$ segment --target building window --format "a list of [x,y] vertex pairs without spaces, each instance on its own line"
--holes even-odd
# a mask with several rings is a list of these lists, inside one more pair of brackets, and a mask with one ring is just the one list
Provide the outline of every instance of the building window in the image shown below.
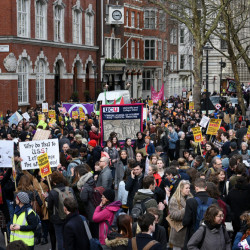
[[[227,48],[227,44],[226,40],[222,39],[220,39],[221,50],[222,49],[227,49],[228,47]],[[227,36],[225,35],[227,34],[222,34],[223,37]]]
[[36,100],[37,102],[41,102],[45,100],[45,64],[43,60],[39,60],[37,68],[36,81]]
[[140,41],[137,41],[137,58],[140,59]]
[[162,31],[166,31],[166,13],[162,10],[160,10],[159,15],[159,30]]
[[154,75],[153,70],[144,70],[143,73],[143,90],[150,90],[154,83]]
[[126,14],[126,24],[128,28],[129,26],[129,11],[127,9]]
[[28,64],[27,60],[23,59],[22,59],[18,67],[18,104],[28,103]]
[[160,89],[163,83],[162,82],[162,71],[160,68],[157,73],[158,77],[157,79],[158,83],[158,85],[157,85],[159,88]]
[[132,40],[131,45],[131,58],[133,58],[134,60],[135,56],[135,42],[136,41]]
[[161,61],[162,59],[162,42],[160,39],[158,42],[158,60]]
[[128,50],[129,46],[129,41],[127,41],[126,46],[126,55],[128,59],[129,57],[129,48]]
[[55,28],[55,32],[54,37],[55,35],[55,41],[59,41],[63,42],[64,40],[64,5],[56,5],[54,11],[54,15],[55,25],[54,23]]
[[134,29],[135,25],[135,12],[132,11],[131,14],[131,27],[133,27]]
[[30,17],[30,2],[27,0],[18,0],[17,3],[17,35],[23,37],[29,37],[30,29],[29,19]]
[[183,28],[181,28],[180,31],[180,43],[183,44],[184,42],[185,29]]
[[177,28],[176,30],[175,28],[171,30],[170,35],[170,43],[173,44],[177,44]]
[[146,10],[144,13],[144,28],[147,29],[155,29],[156,27],[156,14],[155,10]]
[[145,60],[155,60],[155,40],[145,40]]
[[167,41],[164,41],[164,61],[167,61]]
[[47,6],[46,2],[38,1],[36,1],[35,8],[36,8],[35,13],[36,13],[35,22],[35,30],[36,38],[39,39],[46,39],[47,33],[46,35],[47,31],[46,27],[47,25]]
[[120,59],[121,55],[120,57],[120,52],[121,42],[119,38],[105,38],[105,57],[110,59],[115,58]]
[[140,15],[141,14],[137,13],[137,28],[140,28]]
[[177,70],[177,55],[175,55],[171,54],[170,57],[170,70],[175,71]]
[[185,65],[185,55],[180,55],[180,69],[184,69]]
[[74,10],[73,11],[73,43],[77,44],[81,44],[82,42],[82,11],[78,10],[80,9],[76,9]]
[[90,4],[88,9],[86,10],[85,19],[85,44],[93,46],[94,44],[94,11],[92,9],[92,5]]

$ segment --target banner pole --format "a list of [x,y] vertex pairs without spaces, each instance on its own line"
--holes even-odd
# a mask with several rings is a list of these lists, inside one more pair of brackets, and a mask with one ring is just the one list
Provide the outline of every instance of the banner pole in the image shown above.
[[50,180],[48,177],[49,176],[46,176],[48,183],[50,191],[51,189],[52,191]]
[[201,144],[200,142],[198,143],[200,148],[200,153],[202,157],[202,153]]

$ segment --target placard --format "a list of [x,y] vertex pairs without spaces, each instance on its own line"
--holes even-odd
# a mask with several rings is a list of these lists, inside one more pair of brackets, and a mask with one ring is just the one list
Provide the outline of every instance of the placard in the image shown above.
[[72,115],[72,111],[78,111],[80,107],[81,107],[84,113],[87,114],[91,114],[91,112],[94,112],[94,104],[88,103],[80,103],[76,104],[72,103],[64,103],[62,104],[63,106],[69,114],[71,118],[72,117],[73,119]]
[[55,123],[56,125],[56,120],[55,119],[51,119],[49,122],[49,127],[52,127]]
[[43,120],[45,116],[43,115],[45,114],[38,114],[38,122],[41,120]]
[[49,137],[51,133],[51,131],[49,130],[37,129],[37,130],[32,140],[34,141],[39,140],[47,140]]
[[50,119],[56,119],[56,114],[55,110],[49,110],[48,115]]
[[80,121],[84,121],[85,119],[85,114],[82,112],[80,112]]
[[203,116],[199,124],[201,127],[206,128],[207,125],[210,119],[209,117],[205,116]]
[[67,113],[67,111],[65,107],[59,107],[58,109],[61,114],[63,114]]
[[0,111],[0,124],[3,124],[4,116],[3,117],[3,113],[4,112]]
[[250,124],[248,127],[247,134],[247,138],[250,139]]
[[194,110],[194,102],[189,102],[189,110]]
[[42,103],[42,112],[44,113],[48,112],[48,103]]
[[9,125],[11,128],[12,124],[18,125],[18,123],[24,118],[16,111],[9,119]]
[[153,100],[149,100],[148,102],[148,106],[151,107],[153,106]]
[[14,143],[13,141],[1,140],[0,141],[0,168],[12,168],[12,158],[14,154]]
[[202,142],[203,140],[201,129],[200,127],[196,127],[192,128],[193,135],[194,137],[194,141],[197,142]]
[[22,114],[23,118],[27,119],[25,120],[28,121],[29,121],[30,117],[28,113],[26,112]]
[[173,103],[168,103],[168,107],[169,109],[173,107]]
[[158,103],[161,108],[162,105],[162,100],[159,100]]
[[21,162],[22,170],[36,169],[40,169],[39,168],[37,160],[37,156],[41,155],[42,154],[47,153],[50,162],[50,166],[53,167],[57,167],[59,163],[59,150],[58,139],[52,139],[48,140],[34,141],[21,142],[19,143],[20,151],[20,157],[24,160]]
[[74,119],[78,119],[78,111],[72,111],[72,118]]
[[208,124],[207,133],[205,134],[210,135],[216,135],[216,134],[220,127],[221,123],[222,120],[220,119],[210,119],[209,126]]
[[148,109],[147,108],[143,108],[143,120],[146,120],[147,122],[147,117]]
[[40,170],[41,177],[43,178],[51,174],[52,173],[49,160],[47,153],[45,153],[43,154],[38,156],[37,159]]

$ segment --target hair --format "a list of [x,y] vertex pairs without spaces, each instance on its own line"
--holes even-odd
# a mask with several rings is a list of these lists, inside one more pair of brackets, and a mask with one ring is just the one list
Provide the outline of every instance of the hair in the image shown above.
[[174,176],[178,174],[178,170],[174,167],[168,167],[170,168],[166,168],[164,172],[164,175],[168,174],[168,175],[172,174]]
[[143,153],[141,152],[137,152],[136,155],[139,154],[140,154],[143,159]]
[[201,155],[197,155],[195,158],[196,161],[201,163],[205,160],[204,159]]
[[[181,203],[182,194],[181,192],[183,189],[185,185],[189,185],[189,186],[191,185],[189,181],[185,180],[181,180],[179,183],[179,184],[176,190],[173,195],[177,201],[177,202],[179,205],[180,207]],[[192,197],[191,193],[189,196],[190,197]]]
[[122,214],[118,216],[117,221],[118,233],[122,234],[122,237],[127,238],[131,238],[133,237],[132,233],[132,229],[131,224],[132,224],[132,220],[131,216],[130,216],[126,214]]
[[197,178],[195,181],[194,186],[195,184],[195,187],[201,188],[205,189],[207,185],[206,180],[201,178]]
[[106,142],[106,148],[108,146],[108,142],[110,142],[111,144],[111,148],[113,145],[112,144],[112,139],[108,139]]
[[215,147],[210,150],[212,151],[213,150],[216,154],[217,152],[217,156],[219,153],[219,149],[216,147]]
[[210,197],[216,199],[216,200],[219,199],[220,195],[220,192],[217,185],[213,182],[207,182],[207,187],[206,191],[207,191]]
[[132,164],[132,168],[134,168],[138,166],[143,169],[143,167],[140,162],[135,161],[133,165]]
[[145,189],[149,189],[150,185],[154,185],[155,181],[154,177],[152,176],[147,176],[143,178],[143,188]]
[[248,226],[249,229],[250,225],[250,211],[245,211],[240,217],[240,218],[242,221],[246,221],[246,222]]
[[241,144],[241,148],[243,146],[248,147],[248,144],[246,142],[242,142]]
[[147,209],[147,213],[149,213],[155,215],[153,216],[158,215],[159,218],[161,214],[160,211],[157,209],[159,208],[154,207],[150,207]]
[[190,178],[190,182],[193,184],[196,178],[196,175],[198,171],[194,168],[190,168],[186,170],[186,172]]
[[24,191],[24,192],[27,191],[34,191],[34,187],[33,187],[31,178],[30,178],[26,175],[22,175],[18,183],[17,192]]
[[178,159],[178,163],[180,167],[185,166],[187,162],[186,163],[186,159],[181,157],[181,158]]
[[177,160],[173,160],[170,164],[170,168],[171,167],[179,168],[179,162]]
[[119,155],[121,158],[121,153],[124,152],[125,152],[128,157],[128,153],[126,149],[123,149],[119,151]]
[[235,173],[238,174],[245,176],[246,176],[246,168],[244,163],[238,163],[236,168]]
[[228,139],[229,139],[229,135],[228,132],[223,132],[223,134],[222,132],[223,136],[227,138]]
[[158,169],[156,165],[150,165],[151,168],[153,173],[154,174],[158,172]]
[[109,165],[109,158],[107,157],[102,157],[106,164]]
[[150,157],[150,162],[152,162],[152,158],[155,157],[158,161],[159,157],[157,154],[152,154]]
[[148,232],[149,230],[150,225],[153,225],[155,220],[155,216],[149,213],[145,213],[147,214],[144,214],[138,218],[138,222],[140,229],[141,227],[141,232]]
[[65,198],[65,199],[63,203],[67,210],[71,213],[73,213],[77,211],[78,209],[78,205],[77,201],[73,198],[72,197],[69,197]]
[[72,156],[73,154],[73,149],[70,148],[66,150],[66,152],[67,154]]
[[62,183],[67,185],[67,182],[62,173],[58,172],[59,171],[54,171],[53,173],[52,171],[51,178],[51,182],[57,184],[58,184]]
[[83,146],[79,149],[79,153],[86,153],[87,151],[87,147]]
[[21,240],[17,240],[12,242],[11,242],[7,245],[6,250],[27,250],[30,248]]
[[209,206],[206,211],[204,215],[204,220],[210,224],[210,225],[214,225],[215,223],[214,221],[216,216],[217,216],[220,211],[223,212],[222,207],[221,209],[218,205],[212,204],[214,205]]
[[131,140],[131,138],[127,138],[125,140],[124,146],[125,148],[128,147],[127,142],[129,139]]
[[232,167],[233,167],[237,165],[237,159],[234,157],[232,157],[229,161],[229,166]]
[[163,147],[161,146],[157,146],[155,149],[156,152],[163,152]]
[[215,165],[217,160],[221,158],[218,157],[214,157],[211,162],[212,166]]

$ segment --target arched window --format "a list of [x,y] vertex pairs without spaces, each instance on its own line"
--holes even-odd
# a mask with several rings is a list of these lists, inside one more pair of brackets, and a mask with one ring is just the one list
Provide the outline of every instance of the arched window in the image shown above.
[[86,10],[85,17],[85,44],[88,45],[93,46],[94,44],[94,11],[92,9],[92,5],[90,4],[88,9]]
[[41,102],[45,100],[45,63],[44,61],[40,59],[37,66],[36,83],[36,100],[37,102]]
[[22,59],[18,67],[18,104],[28,103],[29,99],[28,101],[28,64],[27,60],[23,59]]
[[23,37],[29,37],[30,35],[30,1],[28,0],[17,0],[17,35]]

